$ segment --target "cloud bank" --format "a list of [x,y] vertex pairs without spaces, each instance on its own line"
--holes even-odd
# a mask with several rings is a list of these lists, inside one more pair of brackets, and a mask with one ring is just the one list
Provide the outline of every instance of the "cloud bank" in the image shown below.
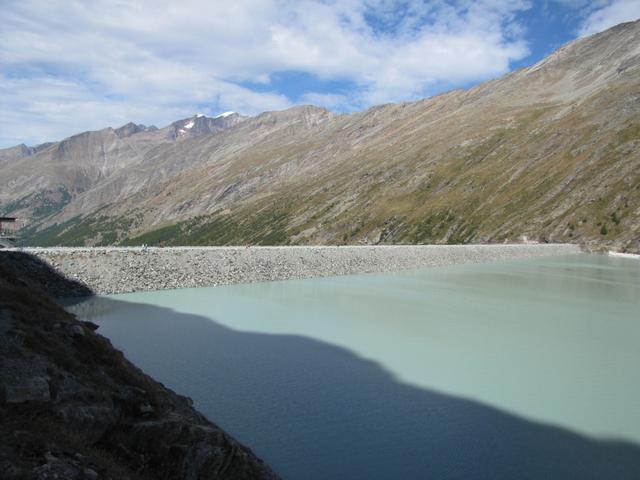
[[596,3],[595,8],[592,6],[587,17],[584,21],[579,32],[580,36],[587,36],[607,29],[620,23],[634,20],[640,18],[640,1],[636,0],[618,0],[612,2]]

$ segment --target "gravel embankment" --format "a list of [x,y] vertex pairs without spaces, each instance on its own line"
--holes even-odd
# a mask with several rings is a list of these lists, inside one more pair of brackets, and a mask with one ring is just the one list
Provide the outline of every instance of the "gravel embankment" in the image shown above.
[[108,294],[148,290],[169,289],[227,284],[376,272],[386,272],[436,266],[514,258],[575,253],[580,251],[578,246],[562,244],[523,244],[516,245],[396,246],[251,247],[208,247],[140,248],[24,248],[19,251],[35,256],[70,279],[84,282],[95,294]]

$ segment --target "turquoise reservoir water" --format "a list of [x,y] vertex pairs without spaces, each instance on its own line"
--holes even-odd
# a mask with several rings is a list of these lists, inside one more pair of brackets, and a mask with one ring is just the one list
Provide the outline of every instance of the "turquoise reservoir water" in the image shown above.
[[304,479],[470,478],[477,479],[640,479],[640,260],[591,255],[573,255],[429,269],[395,274],[366,275],[140,293],[95,298],[69,308],[100,325],[100,331],[146,372],[180,393],[192,397],[196,407],[252,449],[285,478]]

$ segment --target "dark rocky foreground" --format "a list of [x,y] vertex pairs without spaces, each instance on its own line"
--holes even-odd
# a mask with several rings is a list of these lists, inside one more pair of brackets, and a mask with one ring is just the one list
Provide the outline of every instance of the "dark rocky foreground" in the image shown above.
[[[43,266],[40,286],[30,285],[0,256],[0,432],[0,479],[274,479],[278,477],[254,454],[192,408],[190,400],[175,393],[149,377],[133,365],[103,337],[95,332],[96,325],[80,321],[53,302],[43,289],[52,284],[55,272]],[[78,284],[59,278],[69,289],[84,288]]]

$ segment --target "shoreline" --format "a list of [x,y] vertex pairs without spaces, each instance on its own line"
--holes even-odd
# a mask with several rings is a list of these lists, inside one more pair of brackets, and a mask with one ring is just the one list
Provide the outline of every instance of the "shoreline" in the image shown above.
[[[62,479],[215,478],[230,480],[276,480],[281,478],[247,447],[195,409],[192,400],[177,393],[151,378],[125,358],[122,352],[115,349],[109,340],[98,333],[96,324],[80,320],[43,292],[42,275],[35,285],[6,261],[9,256],[0,255],[0,416],[0,470],[3,479]],[[42,266],[48,282],[63,284],[68,282]]]
[[[581,253],[580,246],[572,244],[482,244],[478,245],[391,245],[369,246],[297,246],[147,247],[42,247],[2,249],[0,254],[22,268],[24,276],[42,276],[42,271],[32,271],[38,263],[61,274],[74,283],[82,285],[97,295],[168,289],[200,287],[279,280],[322,277],[364,273],[381,273],[423,268],[508,259]],[[75,288],[55,292],[57,297],[74,297],[87,295],[85,290]]]
[[616,257],[633,259],[640,260],[640,254],[628,253],[619,252],[613,251],[608,251],[608,255],[611,256]]

